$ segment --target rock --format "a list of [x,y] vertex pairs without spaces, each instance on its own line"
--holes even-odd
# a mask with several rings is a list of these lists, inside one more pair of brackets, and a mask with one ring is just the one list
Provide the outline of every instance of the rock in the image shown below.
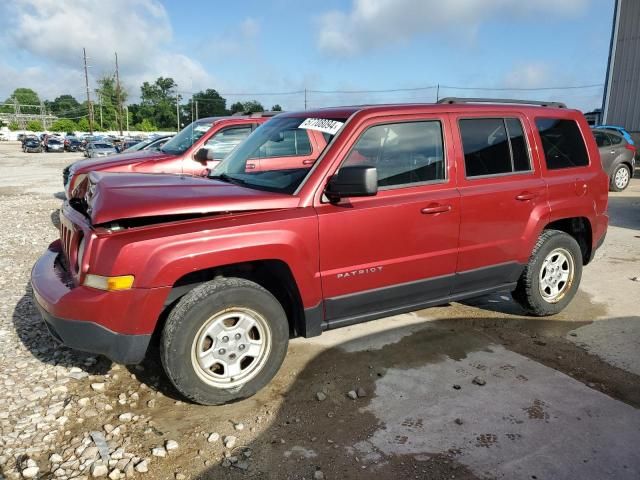
[[116,468],[110,472],[108,476],[110,480],[118,480],[122,478],[122,474],[120,470]]
[[316,397],[318,401],[324,401],[327,397],[327,396],[324,392],[320,391],[319,390],[316,394]]
[[357,392],[354,390],[352,390],[348,392],[347,395],[350,399],[355,400],[358,398]]
[[99,451],[98,447],[94,446],[93,447],[89,447],[84,450],[80,456],[80,460],[94,459],[98,456],[99,452]]
[[156,400],[154,399],[152,399],[147,402],[147,406],[150,408],[154,408],[156,404]]
[[91,387],[94,391],[100,392],[104,392],[105,390],[105,383],[93,383],[92,382]]
[[[134,461],[132,460],[128,462],[128,463],[123,470],[124,473],[126,478],[132,478],[135,474],[135,472]],[[139,473],[143,473],[145,472],[141,472]]]
[[486,384],[486,380],[484,378],[477,376],[473,378],[472,383],[480,386],[484,386]]
[[60,455],[56,453],[53,453],[49,458],[50,463],[54,464],[58,464],[62,463],[63,459],[64,458]]
[[148,462],[147,460],[143,460],[136,464],[135,467],[135,471],[139,473],[147,473],[148,471]]
[[131,421],[133,417],[133,415],[131,412],[127,412],[122,414],[118,416],[119,421],[124,422],[126,423]]
[[91,467],[90,473],[91,472],[91,477],[97,478],[107,476],[108,472],[108,470],[107,466],[101,463],[94,463]]
[[152,455],[158,457],[166,457],[167,453],[166,449],[163,447],[154,447],[152,450]]
[[220,438],[220,437],[219,433],[215,432],[214,432],[210,434],[207,439],[208,442],[211,443],[217,442]]
[[30,466],[21,471],[23,478],[29,479],[34,478],[38,475],[39,471],[39,467],[35,466]]
[[244,428],[244,424],[242,423],[236,423],[234,426],[235,430],[238,431],[242,431]]
[[459,418],[457,418],[453,421],[458,425],[462,425],[463,424],[463,420]]
[[81,407],[85,407],[89,405],[90,401],[90,399],[86,397],[82,398],[81,397],[78,401],[78,405]]
[[231,466],[231,462],[227,459],[224,459],[221,464],[223,468],[224,467],[227,468]]
[[177,441],[173,440],[168,440],[165,444],[165,449],[168,451],[172,451],[178,449],[179,445]]
[[451,387],[456,390],[460,390],[461,388],[462,387],[458,384],[455,384]]
[[363,398],[367,396],[367,393],[365,389],[361,387],[358,387],[356,391],[358,399],[359,398]]
[[224,446],[229,449],[233,448],[235,446],[237,439],[235,436],[225,436],[224,441]]
[[233,466],[239,469],[244,471],[248,470],[249,466],[249,463],[246,461],[238,461],[238,462],[233,464]]
[[634,277],[633,278],[632,276],[631,281],[637,282],[640,282],[640,277],[636,276]]
[[181,473],[176,472],[175,475],[175,479],[178,480],[186,480],[186,475],[185,475]]
[[324,480],[324,473],[320,470],[319,469],[314,472],[314,477],[313,475],[314,480]]

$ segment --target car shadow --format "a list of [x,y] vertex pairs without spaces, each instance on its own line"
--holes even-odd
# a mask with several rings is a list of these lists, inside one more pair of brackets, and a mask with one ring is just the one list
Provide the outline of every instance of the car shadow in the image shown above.
[[640,200],[636,197],[624,196],[624,192],[618,195],[609,195],[609,219],[610,225],[618,227],[636,230],[640,230]]
[[[595,389],[609,382],[601,391],[635,405],[640,404],[640,386],[627,385],[634,376],[606,364],[564,338],[570,332],[591,322],[547,320],[524,318],[454,318],[428,321],[420,325],[404,326],[351,339],[307,357],[316,347],[311,339],[292,342],[285,364],[274,380],[254,397],[233,405],[217,407],[187,406],[189,414],[172,412],[200,429],[217,417],[234,419],[252,417],[244,428],[253,428],[258,434],[252,442],[242,442],[243,432],[234,432],[232,427],[219,433],[238,437],[238,445],[226,450],[231,458],[226,461],[219,448],[206,443],[206,432],[194,439],[199,454],[183,466],[187,477],[202,480],[248,478],[271,479],[300,478],[379,478],[462,479],[491,478],[492,472],[477,476],[459,460],[465,457],[461,450],[442,443],[442,451],[424,452],[413,446],[407,436],[431,438],[445,435],[435,427],[438,419],[407,418],[399,425],[389,425],[377,418],[369,407],[376,397],[384,396],[390,407],[403,402],[414,402],[421,390],[403,382],[404,372],[449,360],[464,361],[472,353],[485,351],[493,355],[496,346],[501,346],[571,376]],[[454,377],[440,380],[432,388],[443,389],[442,398],[447,398],[454,390],[461,400],[473,396],[476,388],[469,377],[463,382]],[[477,374],[492,380],[493,376],[513,375],[513,389],[521,383],[509,364],[491,373],[477,364]],[[404,454],[383,452],[370,440],[375,434],[398,451],[419,452]],[[399,388],[380,391],[375,383],[388,375],[393,375]],[[473,412],[462,412],[470,417],[483,417],[483,412],[491,413],[492,407],[478,402]],[[352,400],[346,393],[362,387],[365,396]],[[469,447],[469,439],[460,433],[459,445]],[[451,426],[459,432],[472,427]],[[323,401],[317,399],[316,392],[324,392]],[[314,477],[316,470],[322,470],[323,477]],[[295,379],[288,384],[284,379],[293,375]],[[273,411],[274,398],[278,400],[277,411]],[[155,417],[154,422],[162,424],[164,419]],[[459,402],[451,400],[453,410]]]
[[50,215],[51,221],[54,227],[55,226],[59,231],[60,227],[60,211],[61,210],[57,209],[53,211],[52,211]]
[[34,302],[32,288],[30,282],[26,286],[25,293],[15,306],[12,318],[14,329],[21,342],[32,355],[40,362],[52,365],[60,365],[66,367],[78,367],[91,375],[105,375],[111,368],[112,362],[105,357],[88,354],[62,346],[50,335],[40,314]]

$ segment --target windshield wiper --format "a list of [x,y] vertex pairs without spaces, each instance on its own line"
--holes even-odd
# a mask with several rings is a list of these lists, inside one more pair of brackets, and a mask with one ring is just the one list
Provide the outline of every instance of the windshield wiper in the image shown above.
[[248,183],[244,181],[235,177],[232,177],[225,173],[219,173],[221,174],[214,175],[210,175],[209,178],[211,179],[220,180],[224,182],[234,184],[241,185],[245,185]]

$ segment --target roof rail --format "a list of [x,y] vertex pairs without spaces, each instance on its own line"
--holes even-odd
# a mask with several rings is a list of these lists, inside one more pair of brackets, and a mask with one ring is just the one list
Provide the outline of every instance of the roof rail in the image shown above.
[[528,100],[508,99],[484,98],[474,98],[452,97],[446,97],[437,101],[438,104],[455,104],[478,103],[493,103],[527,105],[534,105],[546,107],[567,108],[566,104],[561,102],[552,102]]
[[242,112],[237,112],[232,114],[231,116],[248,116],[253,118],[268,117],[274,116],[278,114],[283,113],[282,111],[264,111],[256,112],[244,111],[240,111]]

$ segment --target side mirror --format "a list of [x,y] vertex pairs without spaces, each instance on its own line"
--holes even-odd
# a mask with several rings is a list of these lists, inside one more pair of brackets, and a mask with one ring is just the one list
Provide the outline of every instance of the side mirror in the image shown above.
[[355,165],[341,168],[338,173],[331,177],[325,190],[325,194],[332,203],[346,197],[353,197],[376,196],[378,189],[377,169],[375,167],[363,165]]
[[207,160],[209,160],[208,155],[209,150],[205,148],[201,148],[196,152],[193,159],[201,163],[206,164]]

